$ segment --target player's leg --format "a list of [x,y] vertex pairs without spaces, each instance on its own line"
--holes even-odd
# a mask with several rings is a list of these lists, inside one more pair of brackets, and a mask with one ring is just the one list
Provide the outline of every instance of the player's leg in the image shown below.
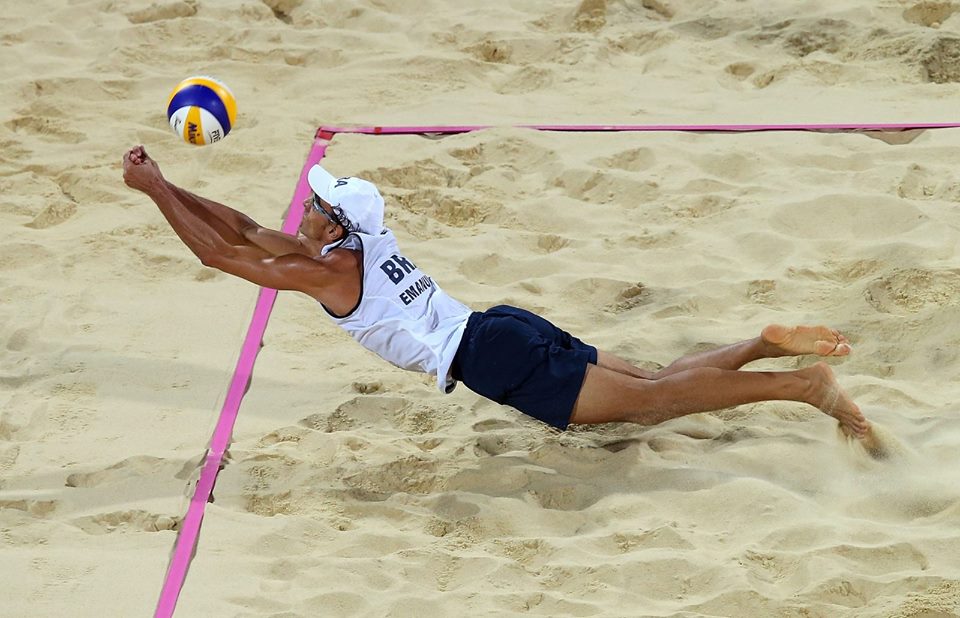
[[836,418],[849,433],[860,435],[866,432],[869,426],[856,404],[851,401],[838,385],[828,365],[818,363],[810,367],[788,372],[744,372],[713,367],[696,367],[679,371],[654,380],[636,378],[596,365],[589,366],[570,420],[571,423],[588,424],[622,421],[650,425],[689,414],[710,411],[759,401],[782,400],[805,402]]
[[701,367],[711,367],[729,370],[736,370],[751,362],[765,358],[811,354],[823,356],[843,356],[849,354],[851,350],[848,340],[836,330],[823,326],[802,326],[788,327],[776,324],[765,327],[759,337],[684,356],[656,372],[641,369],[610,353],[598,351],[598,365],[629,376],[650,379],[658,379],[686,370]]

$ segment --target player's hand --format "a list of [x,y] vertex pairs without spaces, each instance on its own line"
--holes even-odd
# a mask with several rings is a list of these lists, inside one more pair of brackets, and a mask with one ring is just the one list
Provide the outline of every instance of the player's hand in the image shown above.
[[153,188],[162,185],[164,178],[157,163],[148,155],[142,145],[138,145],[127,151],[123,158],[123,178],[125,183],[132,188],[146,193]]

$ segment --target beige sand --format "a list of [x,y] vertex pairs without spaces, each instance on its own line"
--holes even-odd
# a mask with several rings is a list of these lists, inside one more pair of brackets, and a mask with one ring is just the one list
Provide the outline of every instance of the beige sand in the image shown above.
[[[960,381],[959,131],[945,130],[890,136],[784,133],[745,135],[540,133],[507,127],[523,123],[955,121],[960,117],[960,6],[933,2],[586,0],[582,3],[521,0],[509,3],[372,0],[168,1],[42,0],[5,5],[0,30],[0,213],[6,238],[0,245],[0,555],[4,616],[144,616],[152,613],[198,460],[214,425],[257,294],[253,286],[201,267],[175,237],[150,202],[121,184],[119,160],[126,147],[143,142],[172,180],[279,226],[315,128],[321,124],[491,124],[504,128],[440,139],[338,136],[326,162],[330,169],[376,180],[389,201],[388,220],[410,256],[450,292],[476,309],[507,301],[537,311],[587,340],[639,363],[663,364],[688,351],[755,335],[767,322],[825,322],[844,330],[855,347],[852,357],[830,361],[842,384],[903,448],[881,464],[838,437],[834,421],[800,404],[770,403],[685,418],[656,427],[610,426],[559,433],[463,390],[441,398],[428,378],[391,368],[352,342],[307,298],[281,294],[270,328],[180,603],[177,616],[681,616],[951,616],[960,600]],[[171,85],[196,72],[227,81],[239,97],[240,121],[225,142],[201,150],[179,142],[166,126],[163,106]],[[759,366],[785,369],[811,361],[797,358]]]

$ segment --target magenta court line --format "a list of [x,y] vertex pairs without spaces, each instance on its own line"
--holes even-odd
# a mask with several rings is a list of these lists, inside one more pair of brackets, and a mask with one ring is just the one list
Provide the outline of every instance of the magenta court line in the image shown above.
[[[186,514],[181,524],[155,614],[155,618],[168,618],[172,616],[190,564],[196,550],[199,532],[206,505],[210,498],[225,453],[230,444],[233,430],[242,400],[250,384],[255,361],[261,347],[263,337],[277,294],[275,289],[261,288],[255,308],[221,412],[207,451],[204,463]],[[302,208],[298,207],[310,193],[307,177],[308,169],[323,158],[328,141],[316,138],[304,165],[289,208],[281,229],[288,233],[295,233],[303,216]]]
[[[225,452],[229,446],[241,403],[250,383],[256,358],[262,345],[263,336],[277,295],[277,290],[261,288],[258,299],[219,418],[207,450],[203,466],[187,511],[180,527],[154,617],[169,618],[173,615],[191,560],[195,554],[200,529],[206,505],[210,500]],[[852,124],[763,124],[661,125],[521,125],[517,127],[548,131],[587,132],[741,132],[782,131],[897,131],[919,129],[958,128],[960,123]],[[467,126],[410,126],[320,127],[307,157],[281,230],[287,233],[295,233],[302,218],[301,202],[311,193],[306,178],[310,167],[322,159],[331,139],[339,133],[386,135],[419,134],[456,134],[491,128],[496,125],[471,125]]]
[[[922,129],[960,128],[960,122],[936,123],[926,123],[845,123],[803,124],[714,124],[642,125],[510,125],[515,128],[525,128],[546,131],[573,132],[753,132],[774,131],[833,131],[837,132],[874,131],[898,131]],[[319,127],[317,134],[331,136],[340,133],[385,135],[418,134],[438,133],[445,134],[463,133],[493,128],[498,125],[457,125],[452,126],[369,126],[347,127]]]

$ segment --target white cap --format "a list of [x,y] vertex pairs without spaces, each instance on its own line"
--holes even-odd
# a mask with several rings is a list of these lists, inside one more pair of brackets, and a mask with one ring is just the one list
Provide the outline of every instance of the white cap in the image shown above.
[[376,186],[368,181],[352,177],[335,177],[319,165],[315,165],[308,171],[308,183],[317,196],[332,206],[340,209],[351,225],[345,225],[349,231],[357,231],[371,235],[378,235],[383,231],[384,201]]

